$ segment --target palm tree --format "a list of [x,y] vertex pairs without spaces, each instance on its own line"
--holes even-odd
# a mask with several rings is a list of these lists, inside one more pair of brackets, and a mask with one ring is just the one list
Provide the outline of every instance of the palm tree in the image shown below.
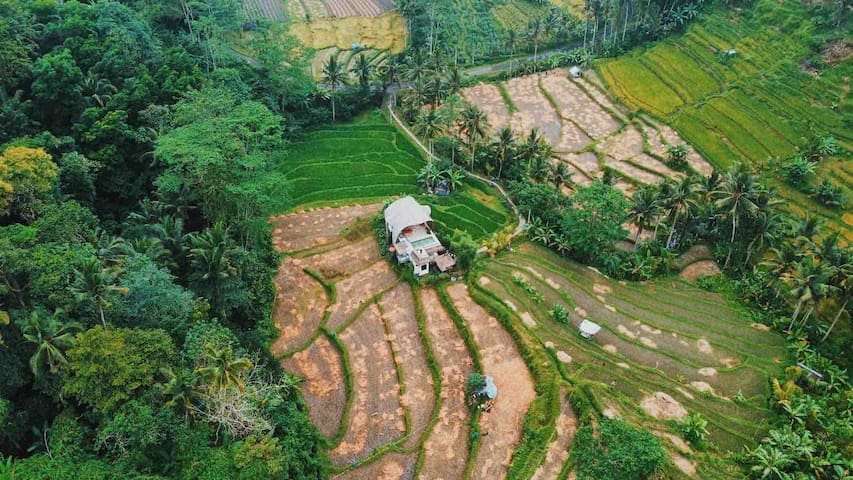
[[538,45],[542,38],[545,28],[545,24],[542,18],[535,18],[530,20],[525,34],[528,39],[534,43],[534,50],[533,63],[536,63],[538,55]]
[[556,189],[559,190],[561,186],[570,183],[574,173],[570,171],[568,167],[564,162],[559,161],[551,164],[550,173],[550,177]]
[[197,377],[190,372],[182,368],[175,369],[170,366],[160,370],[161,375],[165,378],[165,382],[158,384],[161,393],[166,400],[165,407],[177,407],[184,412],[185,417],[192,415],[199,396],[197,390]]
[[332,113],[332,120],[334,123],[336,116],[335,97],[336,95],[337,87],[346,83],[347,75],[344,69],[344,66],[339,63],[335,54],[329,57],[322,70],[324,83],[325,82],[330,85],[332,93],[331,97]]
[[833,320],[821,341],[825,342],[841,317],[846,310],[850,299],[853,294],[853,263],[853,257],[848,249],[846,257],[836,263],[836,273],[830,281],[833,286],[838,298],[837,299],[840,305]]
[[403,64],[399,62],[395,57],[382,65],[379,71],[384,83],[388,85],[399,84],[400,76],[403,69]]
[[783,230],[784,224],[784,216],[779,212],[775,210],[760,211],[753,226],[752,232],[753,236],[747,247],[747,255],[744,264],[747,267],[753,255],[760,256],[768,247],[776,242]]
[[696,200],[693,194],[693,182],[690,177],[686,177],[680,183],[663,183],[659,194],[662,195],[661,204],[670,225],[670,231],[667,239],[666,248],[673,248],[673,238],[679,222],[684,216],[689,214],[695,210],[697,206]]
[[360,85],[362,89],[367,90],[369,87],[370,78],[373,72],[373,66],[371,63],[363,53],[359,54],[353,67],[352,66],[351,72],[357,76]]
[[791,480],[793,477],[786,472],[790,467],[794,465],[794,460],[785,452],[774,447],[762,445],[749,452],[750,460],[752,464],[751,471],[762,480]]
[[190,242],[193,247],[190,251],[190,260],[194,273],[200,281],[211,287],[212,296],[211,303],[215,306],[219,306],[221,284],[223,280],[238,274],[238,269],[232,262],[232,256],[236,252],[229,235],[229,229],[224,227],[222,223],[217,223],[211,228],[207,228],[200,234],[190,236]]
[[536,156],[528,165],[528,175],[533,179],[540,182],[546,179],[549,175],[552,165],[545,156]]
[[717,208],[726,212],[732,219],[732,229],[729,252],[724,266],[728,266],[733,251],[737,228],[741,220],[745,217],[753,217],[758,213],[759,208],[756,202],[760,189],[757,179],[744,164],[739,164],[724,175],[721,189],[714,193],[719,197],[715,204]]
[[462,186],[465,176],[464,171],[457,167],[455,167],[450,169],[447,175],[447,179],[449,183],[451,190],[455,191]]
[[34,309],[28,319],[19,325],[26,341],[35,345],[37,349],[30,359],[30,367],[34,377],[40,377],[46,365],[52,374],[56,373],[59,367],[67,363],[64,351],[71,347],[75,341],[75,333],[82,330],[82,326],[74,322],[64,322],[61,317],[65,313],[59,309],[49,316],[42,309]]
[[469,146],[471,149],[471,162],[470,169],[473,170],[474,166],[473,164],[476,153],[476,149],[477,143],[485,137],[488,129],[488,124],[486,114],[473,105],[468,107],[462,112],[461,127],[467,138]]
[[634,195],[632,204],[629,210],[629,220],[636,225],[638,229],[634,241],[634,250],[639,244],[639,239],[643,231],[650,225],[656,222],[660,212],[660,208],[657,199],[657,192],[652,188],[642,188]]
[[210,342],[204,345],[204,353],[203,366],[198,368],[194,372],[201,383],[207,385],[212,390],[221,390],[230,386],[237,386],[241,392],[246,388],[242,373],[251,370],[254,366],[252,362],[246,358],[235,359],[231,346],[218,349]]
[[507,125],[499,130],[497,138],[494,143],[494,147],[496,151],[498,163],[498,172],[497,177],[501,178],[503,166],[507,163],[514,154],[515,138],[511,129]]
[[791,331],[801,312],[803,306],[807,304],[811,306],[803,321],[805,325],[812,312],[816,303],[821,299],[826,297],[837,288],[829,282],[835,274],[836,269],[823,263],[818,262],[812,257],[805,257],[801,263],[795,265],[794,270],[787,278],[791,286],[790,294],[797,302],[788,330]]
[[453,66],[447,75],[446,84],[448,91],[452,94],[458,93],[462,86],[464,81],[464,77],[461,71],[457,66]]
[[425,137],[428,141],[430,157],[431,162],[433,158],[433,141],[442,132],[442,118],[436,109],[430,109],[421,113],[415,126],[417,132]]
[[546,143],[539,133],[537,128],[533,128],[525,139],[518,147],[517,153],[520,158],[525,161],[529,161],[533,158],[541,155],[545,149]]
[[98,318],[106,329],[104,309],[112,304],[107,298],[113,293],[126,294],[128,288],[116,286],[117,274],[115,270],[104,267],[96,256],[82,262],[81,267],[75,270],[75,281],[72,291],[79,302],[90,300],[95,303]]

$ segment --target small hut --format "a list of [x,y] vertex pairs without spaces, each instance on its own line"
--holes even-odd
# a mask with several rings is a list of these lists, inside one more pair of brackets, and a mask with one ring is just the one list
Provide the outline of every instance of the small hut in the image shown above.
[[582,76],[583,72],[580,66],[574,65],[576,66],[572,66],[569,70],[569,75],[573,78],[579,78]]
[[485,376],[485,383],[484,387],[477,392],[477,395],[481,395],[490,400],[495,400],[498,394],[497,386],[491,376]]
[[601,326],[585,318],[580,324],[579,329],[581,336],[587,339],[591,339],[601,330]]

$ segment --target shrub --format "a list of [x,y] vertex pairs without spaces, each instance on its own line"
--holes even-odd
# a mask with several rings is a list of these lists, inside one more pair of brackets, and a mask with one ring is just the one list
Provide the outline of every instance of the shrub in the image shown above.
[[807,185],[810,178],[814,175],[816,168],[816,164],[808,160],[802,156],[796,156],[786,161],[782,166],[782,174],[786,181],[793,186],[801,189]]
[[552,308],[551,315],[555,321],[565,324],[569,324],[570,316],[569,311],[562,305],[555,303]]
[[690,147],[687,144],[683,143],[678,145],[669,145],[667,148],[667,165],[674,169],[681,170],[686,169],[688,165],[686,160],[687,156],[690,151]]
[[847,200],[846,196],[840,187],[825,179],[814,189],[814,191],[812,195],[817,201],[826,206],[836,208],[843,206]]
[[478,245],[468,233],[460,230],[454,230],[450,238],[450,247],[456,256],[457,266],[464,271],[469,269],[473,266],[477,253]]
[[579,430],[575,438],[573,452],[579,480],[644,480],[661,470],[667,459],[667,455],[659,439],[647,431],[635,428],[620,420],[601,418],[596,428],[594,423],[588,424]]
[[707,428],[708,422],[697,412],[684,418],[677,424],[683,438],[695,446],[699,446],[703,444],[708,434]]
[[469,374],[466,380],[465,387],[465,403],[471,408],[478,408],[485,400],[485,396],[478,393],[484,388],[486,384],[485,377],[479,373],[475,372]]

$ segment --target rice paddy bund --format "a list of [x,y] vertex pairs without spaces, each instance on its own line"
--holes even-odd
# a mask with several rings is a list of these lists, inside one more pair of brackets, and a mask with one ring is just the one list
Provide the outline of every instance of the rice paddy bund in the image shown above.
[[[791,3],[765,2],[752,17],[747,18],[734,10],[720,9],[704,15],[682,35],[661,41],[649,48],[639,48],[617,59],[603,61],[596,67],[610,92],[632,108],[646,112],[671,125],[712,164],[724,169],[740,158],[763,168],[776,159],[787,159],[807,143],[809,132],[833,136],[848,153],[853,148],[852,113],[849,92],[853,63],[847,58],[833,59],[824,51],[826,66],[818,75],[795,61],[809,56],[810,23],[802,5]],[[840,213],[823,207],[776,178],[770,178],[791,209],[801,213],[816,211],[829,220],[830,225],[853,239],[853,224]],[[830,158],[819,167],[818,178],[832,179],[850,196],[853,192],[853,171],[848,157]]]
[[[589,396],[600,415],[623,418],[660,436],[670,457],[664,478],[739,478],[735,472],[727,471],[716,455],[751,444],[766,432],[768,376],[779,374],[786,354],[781,337],[747,321],[720,297],[674,278],[645,283],[616,282],[531,243],[519,243],[513,251],[483,260],[472,278],[430,287],[405,283],[381,254],[367,219],[382,209],[378,202],[338,207],[319,207],[271,217],[276,249],[285,254],[277,277],[278,303],[273,317],[282,334],[270,349],[285,369],[305,379],[302,389],[311,419],[324,437],[335,478],[372,480],[505,478],[572,479],[571,446],[578,423],[569,398],[574,394]],[[491,411],[472,414],[464,404],[463,387],[467,374],[475,370],[493,376],[500,394]],[[708,419],[712,451],[695,452],[679,436],[675,421],[695,412]],[[583,318],[599,323],[604,329],[592,340],[584,340],[576,329]],[[568,323],[557,322],[549,311],[559,304],[569,312]]]

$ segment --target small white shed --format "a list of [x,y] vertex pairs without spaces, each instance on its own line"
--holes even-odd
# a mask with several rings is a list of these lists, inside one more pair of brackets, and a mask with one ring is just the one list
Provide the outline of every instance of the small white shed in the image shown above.
[[602,327],[599,325],[585,318],[580,324],[579,329],[581,336],[587,339],[590,339],[600,331]]
[[569,70],[569,75],[573,78],[579,78],[583,75],[583,71],[580,66],[574,65],[576,66],[572,66]]

